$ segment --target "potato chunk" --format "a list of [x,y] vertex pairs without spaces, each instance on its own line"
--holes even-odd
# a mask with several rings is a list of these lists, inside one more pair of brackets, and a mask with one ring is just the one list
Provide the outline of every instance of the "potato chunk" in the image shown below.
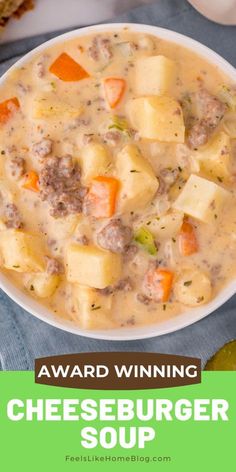
[[53,239],[54,239],[56,234],[56,236],[58,241],[68,238],[75,230],[77,226],[80,222],[82,219],[81,215],[73,214],[71,214],[67,216],[62,218],[55,218],[50,216],[48,217],[47,226],[47,232],[49,237]]
[[76,317],[80,322],[81,326],[85,329],[106,329],[113,326],[111,314],[112,302],[113,295],[102,295],[96,290],[92,288],[80,285],[75,284],[73,288],[73,298],[75,306],[76,312]]
[[17,230],[11,230],[9,229],[0,233],[0,250],[3,261],[3,265],[6,269],[10,269],[19,272],[38,272],[43,271],[45,266],[42,249],[42,243],[40,238],[34,235]]
[[171,238],[175,236],[178,232],[183,222],[184,213],[179,211],[174,210],[170,210],[166,214],[159,217],[153,215],[145,221],[145,225],[154,236],[159,240]]
[[183,118],[182,110],[179,103],[173,98],[165,96],[151,96],[147,97],[141,97],[129,101],[127,105],[127,111],[132,127],[138,131],[141,137],[153,140],[157,140],[165,142],[169,142],[184,143],[185,135],[185,128]]
[[207,172],[211,176],[218,179],[219,181],[224,180],[230,177],[231,149],[230,138],[225,132],[219,132],[209,143],[209,144],[200,151],[197,151],[196,155],[198,160],[199,160],[201,169]]
[[46,94],[34,98],[32,106],[32,110],[33,118],[38,119],[46,119],[53,118],[62,119],[75,118],[79,117],[83,110],[79,104],[78,106],[70,104],[59,99],[54,97],[52,94]]
[[52,296],[55,291],[57,288],[60,282],[60,277],[57,275],[52,275],[45,273],[47,272],[41,272],[43,273],[29,274],[26,279],[25,284],[26,288],[30,291],[30,293],[40,298],[46,298]]
[[67,247],[66,256],[67,278],[69,282],[85,285],[96,288],[102,289],[109,285],[112,285],[120,279],[121,273],[121,256],[98,248],[94,246],[83,246],[76,244],[71,244]]
[[215,183],[193,174],[189,178],[183,189],[177,199],[173,204],[173,207],[177,210],[181,211],[188,215],[207,223],[209,223],[217,219],[224,203],[230,194],[224,189]]
[[138,95],[162,95],[169,92],[172,85],[176,77],[176,65],[173,61],[162,55],[157,55],[155,56],[143,57],[136,62],[135,69],[135,90]]
[[185,305],[194,306],[198,306],[207,303],[211,299],[212,291],[211,282],[209,278],[205,273],[201,271],[196,269],[186,268],[182,272],[177,279],[174,286],[174,293],[177,300]]
[[106,173],[111,162],[111,160],[106,147],[98,143],[90,143],[82,149],[81,154],[80,163],[82,172],[81,179],[83,185],[88,185],[94,177],[106,174]]
[[121,189],[118,198],[118,211],[122,212],[126,212],[134,210],[137,208],[144,208],[153,198],[159,186],[158,180],[154,173],[152,168],[148,161],[142,156],[138,148],[134,145],[126,145],[117,156],[117,174],[121,184]]

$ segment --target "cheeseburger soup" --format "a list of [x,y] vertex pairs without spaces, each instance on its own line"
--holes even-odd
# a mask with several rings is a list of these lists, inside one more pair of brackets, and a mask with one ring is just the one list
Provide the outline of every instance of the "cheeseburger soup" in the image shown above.
[[181,46],[124,28],[118,31],[81,37],[54,45],[35,55],[33,59],[9,73],[0,89],[0,152],[1,156],[0,199],[0,255],[2,272],[20,288],[62,317],[72,319],[85,329],[98,329],[154,323],[173,317],[192,307],[207,303],[235,276],[236,234],[236,88],[217,68]]

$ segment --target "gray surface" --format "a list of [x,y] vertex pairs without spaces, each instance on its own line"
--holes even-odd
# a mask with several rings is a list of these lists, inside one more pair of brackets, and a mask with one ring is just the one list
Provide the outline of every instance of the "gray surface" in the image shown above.
[[[98,351],[147,351],[199,356],[204,363],[224,343],[236,337],[236,297],[234,297],[220,309],[213,314],[201,321],[176,333],[148,340],[129,342],[112,342],[93,340],[69,334],[54,328],[36,319],[21,309],[2,292],[0,294],[0,369],[7,370],[28,370],[33,369],[35,357],[75,352]],[[116,22],[121,21],[143,23],[161,26],[186,34],[204,43],[222,55],[236,66],[236,51],[235,47],[236,27],[223,27],[210,22],[202,17],[184,0],[160,0],[151,5],[138,8],[127,14],[115,19]],[[56,34],[56,33],[33,38],[0,47],[0,75],[24,53]]]

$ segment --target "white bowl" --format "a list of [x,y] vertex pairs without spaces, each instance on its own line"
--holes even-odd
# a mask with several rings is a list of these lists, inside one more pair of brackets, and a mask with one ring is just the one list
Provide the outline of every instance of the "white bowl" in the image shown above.
[[[187,310],[186,312],[166,321],[151,325],[104,330],[83,330],[72,321],[62,319],[56,316],[35,300],[15,287],[4,274],[0,274],[0,286],[5,293],[19,305],[31,314],[43,321],[51,325],[74,334],[92,338],[116,341],[121,340],[131,340],[148,338],[165,334],[181,329],[207,316],[219,307],[231,297],[236,291],[236,280],[227,285],[220,293],[220,294],[209,303],[200,307]],[[196,41],[185,36],[169,30],[153,26],[137,24],[113,24],[98,25],[79,29],[59,36],[43,44],[27,54],[10,68],[10,70],[4,74],[0,80],[0,85],[7,79],[8,73],[17,67],[22,66],[34,57],[36,53],[42,52],[48,47],[64,41],[92,33],[119,30],[125,26],[129,27],[131,31],[150,34],[168,41],[176,43],[190,49],[221,69],[230,79],[236,82],[236,70],[225,60],[217,54],[205,46]]]

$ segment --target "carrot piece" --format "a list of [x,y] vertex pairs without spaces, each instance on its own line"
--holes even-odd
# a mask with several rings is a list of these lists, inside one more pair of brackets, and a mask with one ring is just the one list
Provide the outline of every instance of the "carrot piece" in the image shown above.
[[88,214],[97,218],[105,218],[110,217],[114,214],[115,210],[117,193],[119,188],[119,182],[116,178],[103,176],[98,176],[92,180],[89,192],[88,193],[85,198],[85,203],[84,203],[87,214]]
[[174,274],[169,270],[165,268],[152,268],[147,271],[145,276],[145,280],[144,282],[146,291],[148,296],[157,302],[164,302],[168,301],[171,291]]
[[189,222],[185,221],[184,221],[180,230],[179,239],[179,248],[181,255],[186,256],[188,256],[197,252],[198,250],[198,243],[195,232],[194,228]]
[[25,181],[23,185],[21,186],[24,188],[35,192],[39,192],[39,179],[38,175],[34,170],[30,171],[25,175]]
[[126,82],[124,79],[120,78],[110,77],[112,78],[106,78],[104,81],[105,96],[110,108],[114,108],[118,105],[122,98],[124,94],[126,86]]
[[173,278],[174,277],[173,272],[165,268],[153,268],[148,270],[145,276],[144,284],[145,286],[145,290],[148,296],[157,302],[164,302],[168,301],[170,294],[172,286]]
[[20,104],[18,99],[17,97],[13,97],[13,98],[6,100],[0,103],[0,124],[4,124],[10,119],[12,115],[16,110],[20,108]]
[[78,63],[70,56],[66,53],[62,53],[50,66],[49,71],[63,81],[79,81],[83,79],[88,78],[89,76],[88,72]]

